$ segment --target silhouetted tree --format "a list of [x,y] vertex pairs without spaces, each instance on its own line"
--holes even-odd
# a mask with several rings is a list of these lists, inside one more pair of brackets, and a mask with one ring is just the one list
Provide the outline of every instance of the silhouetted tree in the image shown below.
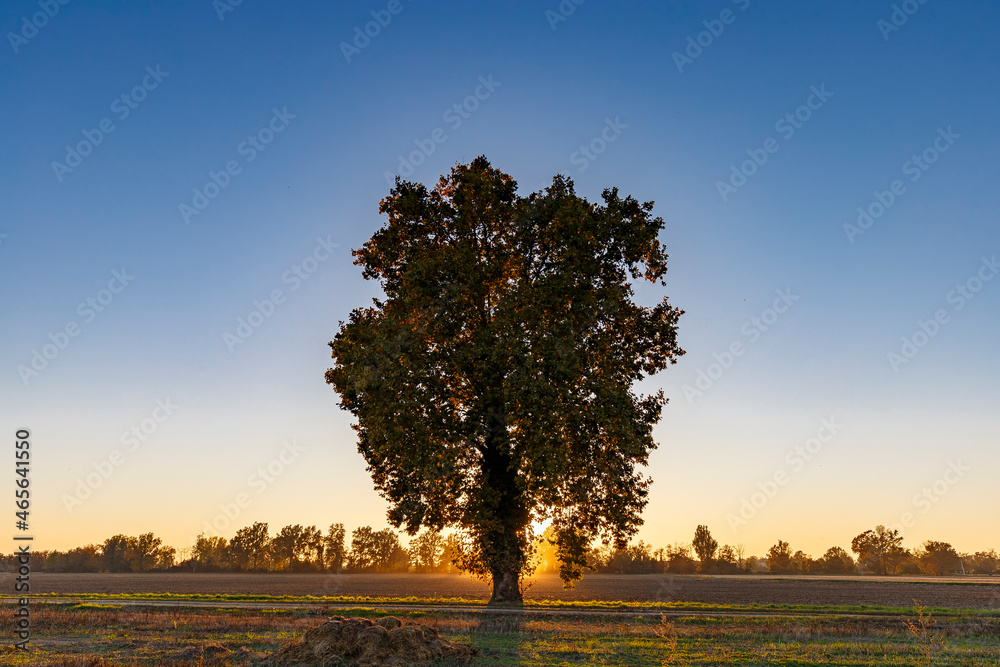
[[346,533],[343,523],[334,523],[329,527],[327,535],[324,537],[325,543],[324,561],[326,569],[338,572],[343,568],[347,556],[345,542]]
[[463,549],[461,537],[458,533],[450,533],[444,537],[441,553],[439,559],[438,569],[443,572],[447,573],[451,573],[455,572],[459,569],[456,563],[460,561]]
[[216,571],[224,569],[230,564],[227,549],[228,545],[226,539],[220,536],[207,536],[203,533],[197,536],[195,544],[192,549],[192,559],[197,563],[195,567],[207,571]]
[[830,547],[817,562],[819,571],[829,574],[847,574],[855,571],[856,567],[853,559],[842,547]]
[[369,526],[363,526],[355,529],[352,533],[351,547],[348,556],[348,568],[357,571],[365,571],[374,569],[377,559],[377,555],[375,547],[374,532]]
[[119,534],[106,539],[101,548],[102,554],[102,566],[104,571],[112,573],[121,572],[126,572],[131,570],[131,565],[128,558],[128,552],[134,538],[125,535]]
[[792,553],[790,549],[789,543],[780,540],[768,550],[767,559],[768,570],[773,573],[787,573],[791,567],[792,559]]
[[650,481],[638,471],[656,445],[651,434],[666,401],[661,392],[644,398],[631,392],[633,382],[668,367],[683,352],[676,344],[676,324],[681,312],[664,301],[651,308],[633,303],[631,279],[663,283],[667,257],[657,237],[665,222],[651,215],[653,204],[620,197],[617,189],[604,190],[602,206],[575,195],[572,182],[558,175],[546,191],[519,198],[515,181],[481,157],[441,178],[435,190],[399,180],[379,206],[389,222],[353,254],[366,279],[378,279],[386,296],[371,307],[355,309],[330,344],[335,364],[325,377],[341,397],[341,405],[357,418],[358,446],[378,491],[390,502],[389,522],[414,534],[422,527],[462,526],[471,536],[462,561],[467,569],[493,581],[492,602],[521,601],[520,578],[528,569],[532,519],[551,518],[557,532],[562,578],[568,583],[582,576],[588,545],[599,534],[623,547],[639,527]]
[[696,529],[692,543],[692,547],[699,558],[699,569],[705,573],[710,570],[718,547],[718,542],[711,535],[707,526],[703,525],[698,525]]
[[177,553],[176,548],[169,546],[161,546],[156,553],[154,567],[160,570],[165,571],[169,569],[175,565]]
[[399,542],[398,534],[390,528],[386,528],[372,534],[374,557],[374,569],[379,572],[388,572],[407,571],[409,567],[409,555]]
[[853,552],[857,554],[859,565],[882,575],[896,572],[901,562],[909,554],[901,547],[902,539],[897,530],[890,530],[879,524],[874,530],[868,530],[853,538],[851,547]]
[[131,539],[127,549],[127,557],[134,570],[141,573],[150,569],[155,565],[159,549],[162,544],[162,539],[155,537],[153,533],[147,533]]
[[670,573],[677,574],[694,574],[697,570],[697,563],[691,555],[691,550],[688,546],[675,544],[675,545],[666,547],[665,551],[667,560],[667,568]]
[[739,562],[740,558],[737,554],[736,550],[730,545],[723,545],[719,550],[715,560],[716,565],[719,572],[725,574],[730,574],[739,572],[741,568]]
[[314,526],[307,529],[300,524],[284,526],[271,540],[272,550],[278,563],[285,563],[285,569],[289,571],[308,554],[313,537]]
[[301,558],[307,566],[319,570],[323,569],[324,563],[325,541],[322,532],[314,524],[303,529],[301,541],[301,548],[297,549],[297,558]]
[[994,549],[989,551],[984,551],[976,552],[966,558],[966,569],[969,574],[988,575],[992,575],[998,572],[998,565],[1000,565],[1000,558]]
[[443,546],[443,538],[440,532],[427,530],[417,535],[409,544],[410,560],[416,572],[432,572],[436,571]]
[[920,571],[925,573],[939,576],[957,571],[960,566],[960,557],[950,543],[928,540],[923,544],[922,549],[917,555]]
[[267,523],[255,522],[253,525],[239,529],[229,543],[229,551],[231,562],[236,569],[245,570],[256,570],[261,565],[270,540]]

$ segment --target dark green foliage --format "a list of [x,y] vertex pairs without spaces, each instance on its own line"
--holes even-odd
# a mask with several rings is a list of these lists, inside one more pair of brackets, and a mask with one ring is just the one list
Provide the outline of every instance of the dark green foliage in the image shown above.
[[341,397],[341,405],[356,417],[360,449],[379,492],[390,502],[389,521],[413,534],[422,527],[459,526],[467,532],[465,567],[493,580],[495,600],[519,600],[518,580],[528,567],[532,520],[552,518],[566,582],[580,577],[585,566],[585,545],[598,536],[623,546],[639,527],[650,481],[638,471],[656,444],[650,434],[666,401],[661,393],[640,397],[630,390],[634,381],[668,367],[684,352],[676,344],[676,324],[681,312],[665,301],[648,308],[632,302],[632,279],[663,283],[667,257],[657,237],[665,222],[651,215],[652,207],[607,189],[600,206],[575,195],[572,182],[557,175],[546,191],[519,198],[514,180],[481,157],[441,178],[435,190],[400,180],[379,206],[389,222],[354,254],[365,278],[380,281],[386,298],[352,312],[331,343],[335,364],[325,376]]

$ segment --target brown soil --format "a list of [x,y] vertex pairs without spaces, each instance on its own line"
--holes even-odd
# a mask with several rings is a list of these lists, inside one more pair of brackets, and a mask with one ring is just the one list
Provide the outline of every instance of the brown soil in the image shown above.
[[469,659],[477,653],[471,646],[452,642],[441,637],[433,628],[415,623],[403,623],[397,617],[389,616],[375,620],[334,616],[324,624],[308,630],[302,641],[287,645],[273,654],[265,664],[279,665],[294,664],[341,664],[362,667],[398,667],[424,664],[435,659]]
[[[709,577],[677,575],[587,575],[573,590],[564,590],[556,575],[539,575],[525,594],[528,599],[656,601],[683,601],[719,604],[780,604],[913,606],[914,601],[924,606],[981,609],[1000,609],[1000,578],[970,578],[961,583],[927,577],[917,581],[870,577],[831,579],[747,576],[737,577]],[[32,592],[64,594],[85,593],[144,593],[286,595],[296,596],[457,597],[486,601],[490,590],[476,579],[457,575],[269,574],[58,574],[32,573]],[[0,576],[0,587],[14,588],[8,573]]]

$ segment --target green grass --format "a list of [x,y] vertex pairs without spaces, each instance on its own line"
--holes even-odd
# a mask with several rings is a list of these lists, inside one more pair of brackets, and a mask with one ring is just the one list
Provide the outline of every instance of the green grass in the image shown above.
[[[894,615],[911,613],[912,608],[874,605],[845,605],[753,604],[723,604],[686,602],[582,601],[526,600],[522,609],[555,610],[619,611],[669,612],[688,611],[706,613],[775,613],[798,614],[809,612],[817,614],[841,614]],[[49,594],[31,595],[32,599],[62,599],[108,601],[124,600],[139,601],[253,602],[316,605],[418,606],[488,608],[484,601],[476,599],[453,598],[383,597],[355,596],[310,596],[235,594],[174,594],[170,593],[128,594]],[[972,615],[979,617],[1000,617],[1000,609],[969,609],[931,608],[927,610],[937,616],[961,617]],[[0,599],[11,600],[16,597],[7,595]]]
[[[1000,664],[1000,617],[972,614],[932,615],[922,635],[911,632],[906,622],[919,623],[920,617],[913,609],[868,616],[847,615],[830,608],[812,608],[796,615],[735,617],[715,614],[701,606],[672,618],[611,611],[585,616],[571,614],[578,605],[566,605],[566,614],[509,614],[492,614],[480,605],[476,611],[390,610],[364,606],[330,611],[313,606],[285,609],[166,607],[109,604],[32,602],[33,651],[28,656],[0,646],[0,665],[44,664],[97,667],[105,665],[253,665],[288,641],[295,640],[330,614],[375,617],[389,614],[435,626],[444,636],[473,644],[481,654],[471,665],[622,665],[635,667],[677,665],[742,667],[772,665],[954,665],[958,667],[986,667]],[[10,620],[0,615],[0,632],[10,634]]]

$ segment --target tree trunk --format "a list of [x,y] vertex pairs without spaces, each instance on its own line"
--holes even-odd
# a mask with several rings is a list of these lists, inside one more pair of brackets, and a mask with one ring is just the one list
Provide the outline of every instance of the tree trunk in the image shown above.
[[529,520],[529,515],[517,487],[517,470],[511,458],[502,409],[498,407],[490,411],[489,430],[486,440],[483,464],[485,475],[485,487],[492,491],[488,507],[489,527],[481,536],[483,552],[490,554],[487,565],[492,579],[492,594],[489,604],[519,604],[523,602],[520,586],[520,574],[526,556],[523,541],[523,530]]
[[512,569],[496,569],[492,571],[492,594],[489,604],[521,604],[523,599],[519,584],[519,573]]

